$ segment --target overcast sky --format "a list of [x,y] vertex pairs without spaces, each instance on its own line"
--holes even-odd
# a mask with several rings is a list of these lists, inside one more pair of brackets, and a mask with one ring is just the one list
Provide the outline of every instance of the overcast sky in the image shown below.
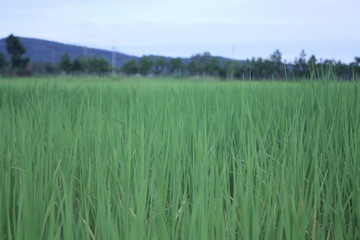
[[360,0],[303,0],[299,1],[287,0],[147,0],[51,0],[1,0],[0,13],[0,39],[12,33],[17,36],[31,37],[109,50],[114,46],[118,52],[139,56],[152,54],[170,56],[189,57],[194,54],[208,51],[213,55],[242,59],[254,57],[267,57],[278,48],[283,53],[283,57],[288,61],[293,61],[304,48],[308,56],[314,54],[319,58],[326,58],[352,62],[354,56],[360,56],[360,19],[359,15],[360,5]]

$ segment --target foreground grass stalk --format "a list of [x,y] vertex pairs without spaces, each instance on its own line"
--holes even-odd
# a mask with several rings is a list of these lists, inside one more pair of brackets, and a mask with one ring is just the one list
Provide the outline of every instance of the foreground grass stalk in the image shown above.
[[206,82],[146,80],[55,79],[0,80],[0,239],[311,239],[359,239],[360,202],[360,128],[359,89],[357,83],[324,81],[312,82]]

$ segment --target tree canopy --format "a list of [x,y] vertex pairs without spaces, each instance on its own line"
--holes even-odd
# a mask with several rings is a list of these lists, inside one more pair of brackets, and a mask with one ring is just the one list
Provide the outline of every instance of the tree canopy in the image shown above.
[[4,54],[0,52],[0,70],[2,70],[6,68],[8,64],[7,62]]
[[59,63],[59,69],[64,72],[68,74],[70,73],[77,74],[85,73],[92,74],[103,75],[111,71],[111,67],[109,63],[109,62],[99,57],[93,56],[95,57],[86,58],[82,56],[77,57],[72,61],[70,57],[67,53],[64,53],[61,57],[61,59]]
[[144,76],[148,75],[153,65],[153,62],[150,57],[146,56],[144,56],[140,58],[139,65],[139,73]]
[[137,63],[133,60],[127,60],[123,65],[121,69],[123,73],[127,74],[128,75],[133,75],[137,73],[138,73],[138,67]]
[[29,58],[25,57],[23,57],[23,55],[26,51],[26,50],[18,38],[11,34],[6,39],[6,49],[8,54],[10,58],[10,64],[12,69],[17,71],[21,71],[25,70],[29,62]]

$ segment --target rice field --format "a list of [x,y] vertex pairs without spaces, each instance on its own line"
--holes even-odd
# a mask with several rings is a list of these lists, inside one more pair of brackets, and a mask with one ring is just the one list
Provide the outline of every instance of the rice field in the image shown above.
[[59,77],[46,79],[0,79],[0,239],[226,239],[360,239],[360,98],[359,82],[313,81],[291,82],[229,82],[152,79],[70,78]]

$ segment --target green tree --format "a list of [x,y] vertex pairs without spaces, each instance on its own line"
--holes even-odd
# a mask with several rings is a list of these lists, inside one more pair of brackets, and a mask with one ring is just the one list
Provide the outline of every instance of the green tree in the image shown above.
[[218,57],[211,57],[206,63],[204,67],[205,72],[210,75],[215,76],[219,76],[220,68],[220,61]]
[[354,59],[355,61],[350,64],[349,67],[351,73],[351,77],[357,79],[360,75],[360,57],[355,57]]
[[315,56],[316,55],[311,55],[311,56],[308,61],[308,65],[315,66],[317,62],[317,60]]
[[126,60],[122,66],[121,71],[126,74],[128,75],[132,75],[138,73],[138,63],[137,65],[136,61],[132,60],[127,60],[127,62]]
[[195,59],[191,59],[187,66],[187,71],[188,71],[190,75],[195,75],[199,74],[198,66],[197,65],[195,61],[193,60]]
[[0,71],[2,71],[6,68],[8,64],[7,62],[4,54],[0,52]]
[[139,70],[140,74],[144,76],[148,75],[153,65],[153,62],[150,57],[146,56],[142,56],[140,59],[139,66]]
[[[227,68],[229,68],[230,64],[221,64],[220,59],[217,57],[213,57],[209,52],[205,52],[202,54],[197,54],[191,57],[191,58],[190,62],[188,66],[188,70],[191,75],[200,74],[205,75],[218,76],[222,75],[222,76],[226,75]],[[222,65],[226,65],[227,66],[222,66]]]
[[167,65],[166,62],[163,57],[160,57],[156,58],[156,59],[154,63],[154,73],[158,75],[164,72],[165,69]]
[[308,76],[308,69],[306,59],[306,54],[304,50],[302,50],[300,54],[299,59],[296,59],[295,62],[294,68],[293,70],[295,77],[304,77]]
[[360,57],[356,57],[354,58],[356,63],[360,66]]
[[333,71],[334,71],[337,78],[346,79],[351,79],[351,71],[349,71],[349,66],[347,64],[340,62],[342,61],[338,61],[334,64],[334,68]]
[[111,69],[109,62],[99,57],[93,57],[86,60],[86,63],[87,61],[86,67],[89,72],[90,73],[94,73],[100,75],[100,76],[105,74],[109,72]]
[[[277,49],[274,53],[270,55],[270,60],[272,63],[272,70],[271,77],[275,76],[276,77],[278,78],[281,77],[282,73],[281,75],[283,69],[283,65],[281,61],[282,59],[282,53]],[[268,77],[270,77],[269,75]]]
[[168,63],[168,67],[169,73],[174,75],[179,76],[181,75],[183,71],[183,67],[182,60],[179,58],[171,58]]
[[87,63],[86,59],[82,56],[79,56],[75,58],[73,62],[71,67],[71,71],[78,74],[81,73],[85,72],[88,67],[87,68]]
[[229,61],[226,61],[224,64],[223,69],[224,71],[222,77],[226,77],[228,79],[232,80],[234,78],[236,69],[237,65],[236,67],[237,63],[233,60]]
[[71,72],[72,68],[72,63],[69,55],[67,54],[69,53],[64,53],[61,57],[61,59],[59,65],[60,70],[66,72],[67,74]]
[[360,68],[360,57],[355,57],[354,60],[356,60],[352,63],[350,64],[354,66],[359,70]]
[[6,43],[6,49],[9,56],[10,57],[11,67],[14,70],[20,71],[25,70],[29,62],[29,58],[25,57],[22,57],[26,50],[21,43],[19,39],[12,34],[5,39]]
[[281,62],[282,58],[282,53],[277,49],[274,53],[270,55],[270,60],[273,62]]
[[191,57],[190,64],[189,62],[188,68],[189,72],[193,75],[197,74],[198,75],[202,74],[203,75],[210,75],[214,72],[212,68],[213,67],[215,67],[216,68],[219,62],[216,60],[213,61],[213,58],[209,52],[206,52],[202,54],[197,54]]
[[258,79],[262,79],[271,77],[273,74],[274,70],[275,66],[274,68],[275,63],[270,60],[259,57],[255,60],[256,59],[252,59],[251,63],[252,69],[252,78]]
[[315,56],[316,55],[311,55],[307,62],[309,74],[310,74],[310,78],[315,79],[317,76],[317,60]]

